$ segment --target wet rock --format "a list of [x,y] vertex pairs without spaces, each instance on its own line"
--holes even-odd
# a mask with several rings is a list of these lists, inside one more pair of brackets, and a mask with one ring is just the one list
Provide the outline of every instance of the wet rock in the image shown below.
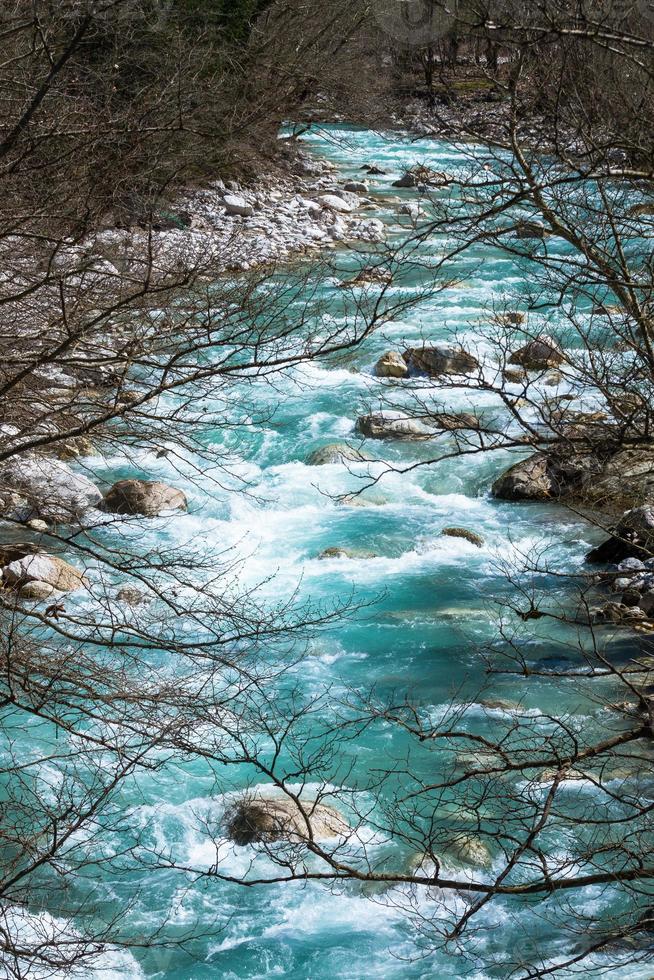
[[363,268],[355,277],[340,284],[340,288],[344,288],[361,287],[374,284],[387,285],[391,283],[393,274],[386,270],[377,268]]
[[132,606],[140,605],[145,602],[147,597],[142,590],[132,586],[125,586],[120,589],[117,594],[117,599],[120,601]]
[[550,337],[544,335],[531,341],[510,356],[509,363],[522,366],[527,370],[543,370],[559,366],[564,360],[564,356],[558,344]]
[[498,320],[501,325],[512,326],[522,325],[526,320],[526,314],[522,312],[511,311],[498,315]]
[[521,222],[516,226],[515,231],[516,237],[520,239],[544,239],[548,233],[544,226],[540,223],[536,222]]
[[367,164],[360,168],[372,176],[381,176],[386,175],[387,171],[384,170],[375,165]]
[[484,539],[478,534],[466,528],[454,527],[448,527],[441,530],[441,535],[447,537],[460,538],[465,540],[479,548],[483,547],[484,543]]
[[266,844],[281,841],[299,842],[311,839],[331,839],[348,833],[350,827],[336,809],[321,803],[303,801],[301,810],[293,800],[281,797],[267,797],[254,795],[244,797],[235,803],[226,814],[225,827],[228,836],[238,847],[261,843]]
[[425,211],[418,203],[412,202],[407,202],[402,205],[399,210],[400,214],[409,216],[413,222],[417,221],[420,218],[426,215]]
[[437,187],[444,186],[452,182],[453,178],[444,172],[434,171],[425,166],[417,166],[407,171],[397,180],[393,182],[392,186],[397,188],[406,189],[418,188],[422,186],[431,187]]
[[357,420],[356,431],[366,437],[376,439],[425,440],[433,437],[434,429],[427,426],[424,422],[399,412],[385,411],[362,416]]
[[470,834],[455,834],[448,844],[447,851],[451,854],[458,860],[466,864],[477,867],[489,867],[492,863],[491,853],[486,845],[480,838]]
[[508,383],[515,384],[522,383],[527,380],[527,372],[523,369],[512,369],[508,368],[503,371],[503,379]]
[[223,201],[224,205],[228,214],[237,216],[250,217],[254,215],[255,211],[254,207],[238,194],[225,194]]
[[22,589],[25,585],[36,582],[44,583],[61,592],[70,592],[78,590],[85,584],[84,576],[80,571],[59,557],[42,554],[37,554],[24,557],[7,565],[2,571],[2,580],[5,585],[14,589]]
[[346,191],[358,194],[367,194],[369,189],[368,185],[364,182],[360,181],[349,181],[343,185],[345,191]]
[[374,370],[375,376],[383,378],[404,378],[408,377],[409,369],[406,362],[402,356],[395,352],[387,352],[378,360]]
[[187,511],[187,498],[182,491],[160,482],[153,482],[135,479],[129,479],[116,482],[105,496],[103,506],[106,511],[117,514],[156,516],[164,511],[175,510]]
[[500,499],[515,501],[526,500],[545,500],[550,498],[554,491],[554,484],[549,469],[548,458],[543,454],[538,453],[514,465],[508,470],[493,484],[492,491],[493,495]]
[[643,610],[637,607],[631,607],[622,603],[610,602],[602,607],[593,607],[590,611],[590,619],[591,623],[599,624],[628,624],[640,622],[648,618]]
[[476,370],[479,366],[477,359],[464,350],[451,347],[425,347],[421,348],[409,348],[402,354],[410,374],[431,376],[450,375],[466,375]]
[[319,560],[340,559],[354,560],[359,559],[370,559],[378,557],[375,553],[364,551],[347,549],[340,547],[331,547],[324,550],[318,557]]
[[618,563],[630,558],[649,558],[654,551],[654,505],[645,505],[631,510],[625,513],[613,530],[611,537],[588,553],[587,561],[593,563]]
[[471,413],[438,413],[431,416],[430,421],[436,428],[446,431],[473,430],[477,430],[481,428],[481,420],[475,415]]
[[101,503],[102,495],[93,482],[83,475],[75,472],[64,462],[46,457],[32,455],[11,460],[0,467],[0,498],[5,501],[5,509],[1,516],[12,517],[11,510],[18,500],[22,501],[21,509],[24,521],[34,518],[44,520],[49,523],[69,523],[81,517],[88,511]]
[[307,464],[312,466],[337,464],[351,462],[363,462],[367,461],[371,458],[359,450],[344,443],[333,443],[316,450],[311,453],[307,459]]

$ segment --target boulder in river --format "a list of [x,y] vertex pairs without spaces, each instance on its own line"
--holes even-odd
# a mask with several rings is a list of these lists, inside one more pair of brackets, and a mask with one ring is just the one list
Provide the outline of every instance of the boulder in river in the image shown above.
[[510,326],[518,326],[523,324],[526,320],[526,313],[514,311],[510,311],[499,315],[498,319],[501,325]]
[[518,224],[515,229],[516,237],[520,239],[544,239],[548,233],[547,229],[540,222],[529,222],[525,221]]
[[430,421],[435,428],[447,431],[472,430],[479,430],[482,424],[479,417],[471,413],[437,413],[430,417]]
[[424,422],[400,412],[390,411],[381,411],[362,416],[357,420],[356,431],[367,438],[380,439],[423,440],[434,437],[434,427],[429,428]]
[[464,539],[465,540],[479,548],[483,547],[484,543],[484,539],[477,533],[465,528],[455,527],[446,527],[441,532],[442,536]]
[[113,485],[104,498],[104,509],[109,512],[117,514],[156,516],[164,511],[175,510],[187,511],[187,498],[181,490],[171,487],[164,483],[147,481],[136,479],[129,479],[119,481]]
[[5,586],[17,590],[31,583],[37,582],[44,583],[52,588],[62,592],[70,592],[78,590],[86,583],[82,572],[59,557],[45,554],[36,554],[26,556],[10,563],[2,569],[2,580]]
[[478,837],[474,835],[465,833],[456,833],[452,837],[447,846],[447,852],[451,853],[454,857],[463,863],[477,867],[489,867],[492,862],[491,854],[486,844]]
[[367,184],[362,181],[349,181],[343,185],[345,191],[358,194],[367,194],[369,189]]
[[238,846],[260,843],[266,844],[281,841],[299,842],[314,838],[329,839],[349,833],[349,826],[337,810],[324,804],[310,801],[302,801],[302,809],[292,799],[285,797],[265,797],[261,795],[248,795],[237,801],[226,814],[225,826],[228,837]]
[[587,556],[587,560],[592,563],[618,563],[630,558],[650,558],[654,553],[654,505],[648,504],[629,511],[625,513],[612,531],[612,536],[595,548],[591,550]]
[[365,462],[370,458],[359,450],[344,443],[333,443],[320,448],[312,452],[307,459],[307,465],[317,466],[318,465],[328,465],[352,462]]
[[435,187],[444,186],[452,182],[452,178],[444,172],[434,171],[427,167],[421,165],[413,168],[407,171],[397,180],[393,182],[392,186],[397,188],[406,189],[417,188],[422,186],[431,187]]
[[[6,504],[0,516],[21,520],[42,519],[49,523],[70,523],[84,515],[90,509],[96,507],[101,503],[102,495],[93,482],[85,476],[75,472],[63,461],[31,454],[10,460],[0,467],[0,497]],[[14,516],[13,509],[18,506],[23,516]]]
[[588,437],[588,449],[575,451],[565,441],[553,446],[546,452],[536,453],[507,470],[494,484],[493,493],[497,498],[516,501],[553,499],[572,502],[610,513],[638,508],[654,498],[654,451],[647,448],[615,451],[615,446],[607,448],[600,437],[596,447],[592,444],[594,429],[573,429],[570,433],[582,437],[585,431]]
[[458,347],[431,347],[409,348],[403,352],[403,357],[411,375],[425,375],[433,377],[444,375],[466,375],[476,370],[479,366],[477,359],[467,352]]
[[384,354],[378,361],[375,366],[374,372],[377,377],[384,378],[406,378],[409,373],[409,369],[405,360],[400,354],[391,351]]
[[559,366],[565,359],[563,353],[556,341],[545,334],[531,341],[510,356],[509,364],[518,365],[528,370],[544,370]]
[[545,454],[537,453],[518,463],[509,468],[493,485],[492,491],[494,496],[500,499],[515,501],[526,500],[548,500],[553,494],[554,486],[550,471],[548,458]]

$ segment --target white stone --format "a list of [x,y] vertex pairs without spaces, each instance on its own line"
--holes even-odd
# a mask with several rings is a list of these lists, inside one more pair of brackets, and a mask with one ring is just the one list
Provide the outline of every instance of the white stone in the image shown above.
[[351,203],[334,194],[323,194],[318,199],[323,208],[327,208],[338,213],[350,213],[357,209],[359,202]]
[[226,194],[223,200],[223,202],[228,214],[249,217],[253,216],[255,212],[253,206],[247,202],[244,198],[239,195],[233,194]]

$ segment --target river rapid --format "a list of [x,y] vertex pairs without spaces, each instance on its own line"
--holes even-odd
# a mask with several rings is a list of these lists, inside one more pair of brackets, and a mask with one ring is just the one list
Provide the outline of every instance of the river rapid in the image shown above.
[[[548,561],[569,571],[582,567],[584,554],[596,539],[587,525],[559,507],[499,502],[488,493],[492,482],[511,460],[509,454],[477,455],[403,473],[389,473],[354,502],[336,498],[360,489],[365,464],[306,465],[310,453],[330,443],[360,440],[353,434],[357,415],[378,405],[383,386],[372,370],[381,353],[427,342],[447,343],[455,334],[469,351],[493,353],[484,329],[491,306],[519,309],[525,270],[508,256],[476,246],[452,273],[467,277],[460,284],[428,297],[373,335],[345,361],[308,364],[261,388],[248,387],[248,398],[274,410],[267,421],[237,435],[226,430],[205,433],[206,444],[227,449],[233,472],[247,479],[250,493],[236,493],[199,474],[189,453],[186,467],[153,453],[105,462],[102,475],[108,482],[138,471],[183,487],[189,498],[189,513],[106,533],[140,537],[149,548],[188,545],[233,550],[243,560],[243,583],[267,581],[262,590],[271,600],[299,588],[299,596],[328,603],[353,595],[365,608],[317,635],[292,677],[306,697],[317,699],[329,689],[332,697],[374,685],[380,698],[400,691],[437,719],[447,705],[483,684],[478,649],[496,638],[491,598],[511,591],[500,565],[518,554],[547,549]],[[357,885],[290,884],[252,889],[172,874],[107,882],[103,905],[107,910],[139,892],[129,922],[136,935],[168,916],[168,935],[196,934],[183,948],[136,951],[109,957],[93,977],[164,977],[168,980],[240,980],[278,976],[296,980],[379,978],[503,977],[502,956],[510,957],[536,933],[550,929],[534,907],[496,904],[483,913],[484,932],[477,934],[468,960],[455,949],[428,953],[407,907],[433,911],[433,902],[419,890],[406,901],[399,889],[373,896]],[[402,201],[416,200],[416,192],[391,189],[391,182],[417,162],[451,173],[468,164],[468,152],[433,140],[412,141],[340,125],[311,131],[301,139],[305,148],[338,166],[339,179],[361,179],[363,164],[374,163],[388,174],[370,178],[370,195],[393,240],[410,232],[410,219],[399,214]],[[135,821],[179,858],[200,867],[211,867],[216,852],[201,830],[203,822],[225,805],[202,766],[181,760],[155,775],[141,774],[133,798],[124,800]],[[546,679],[494,678],[485,697],[520,702],[522,711],[565,712],[578,719],[595,710],[572,684],[562,706],[561,686]],[[353,781],[403,755],[406,735],[374,728],[346,747]],[[383,462],[371,464],[370,472],[381,472],[384,460],[400,466],[429,456],[427,444],[387,441],[364,446]],[[248,848],[230,848],[221,857],[224,873],[244,873],[252,857]],[[348,280],[365,262],[360,251],[338,246],[339,276]],[[348,316],[336,274],[317,284],[323,301],[334,297],[335,316]],[[484,538],[482,547],[440,533],[449,526],[467,527]],[[452,410],[493,409],[492,401],[471,406],[466,392],[450,392]],[[425,261],[439,256],[448,243],[435,234],[420,246]],[[529,656],[536,660],[558,653],[557,640],[535,642]],[[390,290],[422,291],[425,280],[416,271]],[[553,933],[546,939],[551,956],[566,952],[566,938]],[[480,724],[491,728],[504,709],[478,709]],[[327,548],[350,549],[354,558],[317,558]],[[230,774],[233,787],[252,785],[252,773]],[[585,895],[587,910],[610,899],[599,893]],[[369,829],[368,845],[393,849]],[[650,975],[644,971],[612,971],[612,978]],[[553,593],[566,585],[544,582]]]

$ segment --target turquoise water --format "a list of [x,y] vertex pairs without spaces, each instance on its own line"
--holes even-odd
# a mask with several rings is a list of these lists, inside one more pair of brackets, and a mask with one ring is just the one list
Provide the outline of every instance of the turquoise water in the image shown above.
[[[355,692],[375,686],[377,698],[410,699],[426,717],[441,718],[449,706],[478,698],[485,683],[479,648],[497,641],[495,598],[511,595],[501,566],[537,549],[547,549],[549,561],[566,570],[578,569],[593,538],[586,526],[556,506],[503,504],[490,498],[489,485],[510,459],[509,455],[475,456],[399,473],[397,469],[431,455],[428,444],[374,443],[375,463],[310,467],[305,462],[311,451],[333,442],[354,441],[355,418],[388,392],[371,372],[383,351],[458,337],[466,348],[484,355],[493,351],[485,330],[490,306],[519,308],[525,270],[503,254],[477,246],[451,272],[465,281],[424,299],[339,362],[306,364],[268,385],[249,386],[241,395],[261,411],[276,409],[268,420],[239,432],[198,431],[202,443],[228,452],[232,477],[218,485],[189,448],[174,462],[152,452],[101,463],[106,481],[137,471],[182,486],[190,500],[189,514],[107,529],[107,542],[119,548],[125,541],[158,551],[170,547],[227,550],[242,561],[241,584],[260,585],[260,601],[272,602],[298,591],[298,598],[326,603],[351,599],[364,606],[311,637],[299,663],[278,682],[280,713],[293,685],[298,699],[313,706],[304,730],[318,738]],[[390,889],[370,896],[360,885],[288,884],[249,889],[172,870],[154,875],[100,876],[93,913],[101,918],[132,897],[127,934],[136,936],[166,919],[166,938],[184,938],[184,947],[110,955],[96,977],[164,977],[176,980],[215,978],[378,978],[503,977],[503,962],[542,941],[546,957],[569,953],[568,940],[543,919],[540,908],[499,903],[482,913],[484,930],[474,936],[466,957],[456,946],[431,954],[410,912],[433,915],[434,904],[424,890]],[[216,847],[205,826],[217,827],[231,792],[267,782],[247,765],[229,772],[180,758],[122,788],[131,830],[142,829],[141,846],[164,848],[179,864],[207,870],[216,862]],[[305,135],[304,144],[336,164],[343,176],[360,177],[362,163],[375,162],[390,174],[372,179],[371,196],[388,225],[391,241],[408,233],[408,218],[398,216],[399,204],[414,193],[391,191],[390,182],[417,160],[449,173],[468,165],[467,152],[429,141],[410,143],[341,126]],[[405,866],[412,848],[394,843],[376,825],[371,773],[405,757],[409,741],[402,730],[378,724],[341,746],[338,757],[315,778],[359,791],[369,803],[370,819],[360,833],[370,859]],[[483,696],[519,701],[524,712],[561,712],[561,687],[546,680],[495,677],[488,681]],[[335,317],[352,316],[351,299],[337,287],[366,261],[344,247],[337,256],[339,272],[314,283],[322,304]],[[428,266],[444,251],[447,241],[434,235],[419,247],[422,270],[407,264],[395,294],[418,295],[429,277]],[[247,873],[253,853],[219,840],[220,872],[238,877]],[[564,694],[569,718],[591,725],[595,708],[572,683]],[[501,411],[490,396],[480,396],[472,407],[468,393],[448,391],[449,409]],[[528,647],[532,660],[561,653],[560,638],[545,633]],[[483,535],[483,548],[440,535],[445,526],[463,526]],[[413,770],[427,778],[435,766],[434,752],[414,746]],[[480,729],[501,725],[506,712],[479,708],[474,716]],[[363,557],[319,560],[317,555],[329,547],[349,548]],[[384,476],[355,501],[338,499],[361,488],[367,474]],[[587,893],[584,908],[606,908],[611,896]],[[544,579],[540,584],[553,596],[565,596],[566,585]],[[263,876],[272,868],[266,856],[257,856],[254,870]],[[403,780],[399,774],[383,789],[387,803]],[[237,476],[248,481],[248,493],[235,493],[224,483],[238,484]],[[411,383],[393,395],[396,405],[411,397]],[[612,977],[637,977],[635,967],[610,973]],[[235,417],[243,410],[236,391],[230,401]],[[292,772],[291,753],[285,752],[279,764]],[[556,330],[558,313],[549,313],[548,330]]]

